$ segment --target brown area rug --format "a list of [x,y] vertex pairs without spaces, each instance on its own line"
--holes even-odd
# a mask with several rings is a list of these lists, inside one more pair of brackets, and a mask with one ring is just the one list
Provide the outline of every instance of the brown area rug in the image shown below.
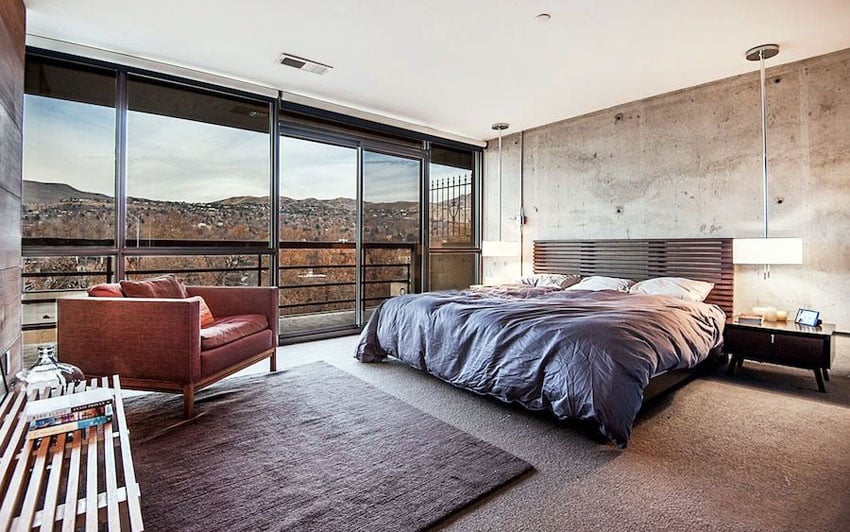
[[183,422],[181,396],[150,394],[125,400],[136,469],[140,484],[146,529],[153,531],[319,530],[326,531],[417,530],[427,528],[532,469],[529,463],[434,418],[332,366],[319,362],[272,374],[229,379],[198,394],[196,418]]

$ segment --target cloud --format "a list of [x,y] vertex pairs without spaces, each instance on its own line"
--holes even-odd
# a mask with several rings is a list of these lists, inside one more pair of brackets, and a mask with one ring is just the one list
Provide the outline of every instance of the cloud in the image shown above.
[[287,137],[282,137],[281,142],[281,195],[297,199],[312,197],[319,199],[331,199],[341,197],[354,199],[356,195],[357,161],[357,154],[354,148],[343,147]]
[[372,152],[364,152],[364,200],[372,202],[419,201],[420,161]]
[[33,181],[66,183],[80,190],[114,196],[115,148],[115,111],[111,108],[30,95],[25,96],[24,144],[24,179]]
[[[270,150],[268,134],[176,118],[130,111],[128,115],[128,196],[167,201],[208,202],[235,196],[268,196],[270,191]],[[113,108],[26,94],[25,102],[24,178],[28,180],[65,183],[84,191],[113,195],[115,164],[115,112]],[[281,141],[281,195],[299,199],[311,197],[323,199],[356,197],[357,156],[356,149],[285,137]],[[420,160],[364,151],[364,200],[374,202],[419,201]],[[431,165],[431,177],[443,177],[469,172],[441,165]]]

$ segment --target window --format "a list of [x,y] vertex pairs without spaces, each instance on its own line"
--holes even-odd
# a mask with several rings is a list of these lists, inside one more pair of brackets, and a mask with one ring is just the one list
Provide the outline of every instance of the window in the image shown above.
[[432,144],[429,183],[429,286],[431,290],[461,289],[477,282],[480,261],[476,246],[475,220],[477,207],[476,202],[477,193],[474,173],[476,153]]
[[269,104],[241,99],[131,76],[128,82],[128,122],[127,247],[191,245],[198,241],[218,241],[233,245],[247,242],[268,241],[270,226],[270,177]]
[[431,152],[429,191],[430,222],[429,227],[430,246],[434,248],[453,247],[474,247],[473,153],[434,146]]
[[290,137],[281,137],[280,230],[281,241],[340,242],[354,242],[357,222],[357,149]]
[[364,151],[363,160],[364,201],[363,206],[363,241],[370,243],[401,242],[416,243],[420,241],[420,198],[421,164],[420,160],[374,152]]
[[29,59],[26,66],[24,108],[23,206],[22,235],[24,242],[45,245],[114,245],[115,211],[115,97],[116,77],[113,72],[77,67],[64,66],[47,60]]

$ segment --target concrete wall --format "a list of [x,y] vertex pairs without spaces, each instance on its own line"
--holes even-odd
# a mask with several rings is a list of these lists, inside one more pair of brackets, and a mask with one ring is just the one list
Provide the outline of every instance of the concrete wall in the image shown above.
[[21,369],[21,247],[22,141],[23,91],[25,32],[25,9],[22,0],[0,0],[0,358],[9,352],[9,373],[13,374]]
[[[511,218],[519,212],[521,195],[528,220],[522,231],[524,272],[530,272],[532,244],[534,239],[708,237],[759,237],[762,232],[762,178],[758,66],[754,62],[752,73],[634,102],[507,136],[503,139],[502,220],[503,239],[519,239],[521,229]],[[767,70],[770,236],[799,236],[804,240],[804,265],[772,267],[772,279],[762,280],[760,266],[736,267],[736,313],[764,303],[794,312],[799,306],[821,310],[824,321],[837,323],[839,330],[850,331],[850,49]],[[496,141],[491,141],[485,157],[485,238],[496,238],[498,210]],[[520,274],[520,261],[485,261],[485,275],[509,278]]]

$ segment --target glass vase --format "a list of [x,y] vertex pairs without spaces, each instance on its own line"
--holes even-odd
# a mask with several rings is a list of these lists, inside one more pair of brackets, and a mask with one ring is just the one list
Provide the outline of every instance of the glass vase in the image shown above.
[[50,344],[38,345],[38,359],[34,365],[16,374],[15,388],[24,391],[43,390],[53,388],[59,388],[68,384],[75,384],[85,379],[84,374],[79,368],[71,364],[64,363],[57,361],[55,345]]

